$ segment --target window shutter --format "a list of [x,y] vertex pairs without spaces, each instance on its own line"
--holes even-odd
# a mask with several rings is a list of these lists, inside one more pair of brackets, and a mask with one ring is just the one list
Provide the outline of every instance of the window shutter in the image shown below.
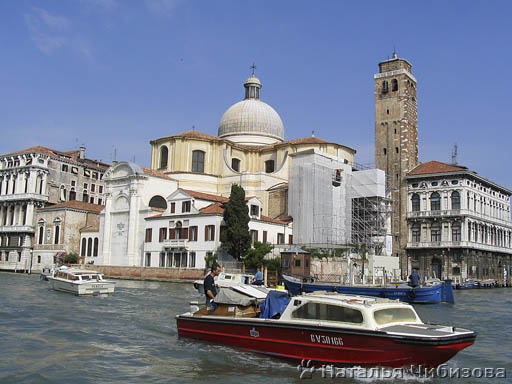
[[215,225],[211,225],[211,240],[214,241],[215,239]]
[[181,233],[181,238],[185,240],[188,239],[189,232],[189,228],[182,228]]
[[263,243],[267,243],[267,231],[263,231]]
[[176,232],[175,228],[171,228],[170,230],[170,234],[169,238],[172,240],[176,238]]
[[175,213],[175,204],[173,201],[171,204],[171,208],[170,213]]
[[205,234],[204,240],[207,241],[208,241],[208,227],[210,226],[205,226],[204,232]]

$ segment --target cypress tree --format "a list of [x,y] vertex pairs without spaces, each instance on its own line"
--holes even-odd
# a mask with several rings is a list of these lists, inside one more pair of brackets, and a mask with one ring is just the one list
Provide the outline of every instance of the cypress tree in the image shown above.
[[220,239],[222,248],[237,260],[241,260],[246,254],[251,245],[251,240],[248,226],[250,219],[247,205],[245,201],[245,192],[243,188],[236,184],[232,184],[229,201],[224,206],[224,211],[223,216],[225,224],[225,228],[221,233]]

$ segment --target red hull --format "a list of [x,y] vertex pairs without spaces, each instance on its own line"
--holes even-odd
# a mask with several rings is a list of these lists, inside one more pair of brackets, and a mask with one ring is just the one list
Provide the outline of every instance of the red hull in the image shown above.
[[302,326],[253,321],[245,321],[179,316],[177,319],[178,335],[213,341],[283,358],[300,360],[305,359],[317,364],[324,363],[339,365],[382,366],[393,367],[407,367],[411,366],[436,367],[452,358],[456,353],[474,343],[475,335],[455,338],[448,340],[428,340],[420,338],[387,335],[382,332],[360,331],[309,326]]

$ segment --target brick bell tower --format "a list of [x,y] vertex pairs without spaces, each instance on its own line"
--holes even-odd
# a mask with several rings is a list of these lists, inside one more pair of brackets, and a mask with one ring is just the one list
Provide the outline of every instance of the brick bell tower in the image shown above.
[[406,218],[407,206],[407,185],[405,181],[406,174],[418,164],[418,127],[416,89],[416,79],[412,74],[412,65],[405,59],[400,58],[394,52],[392,58],[379,63],[379,73],[374,75],[375,97],[375,167],[386,172],[387,180],[387,187],[393,191],[392,217],[393,255],[400,257],[400,266],[403,276],[407,276],[407,258],[405,250],[408,235]]

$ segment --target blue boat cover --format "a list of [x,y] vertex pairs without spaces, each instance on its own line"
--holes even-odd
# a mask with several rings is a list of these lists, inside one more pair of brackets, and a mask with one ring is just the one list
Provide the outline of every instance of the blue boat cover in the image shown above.
[[275,318],[275,316],[282,314],[290,301],[290,297],[289,297],[287,292],[283,291],[275,290],[271,290],[268,294],[264,302],[260,304],[261,313],[260,318]]

